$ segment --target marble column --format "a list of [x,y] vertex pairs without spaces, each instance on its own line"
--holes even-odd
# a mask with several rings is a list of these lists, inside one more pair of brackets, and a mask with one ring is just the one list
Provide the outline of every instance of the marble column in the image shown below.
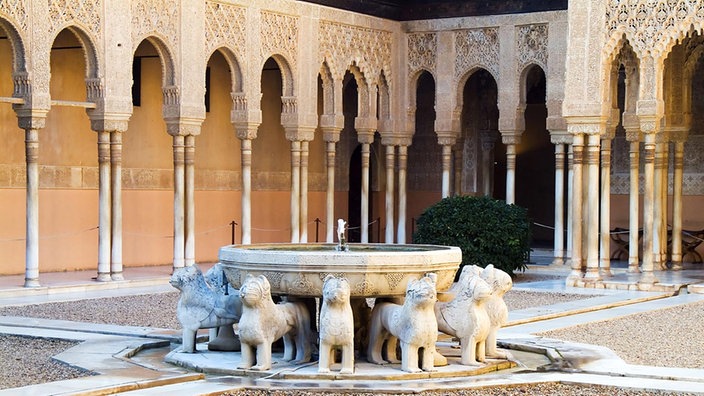
[[684,141],[686,138],[686,132],[684,137],[674,140],[674,158],[673,162],[674,167],[673,182],[673,215],[672,238],[672,249],[671,258],[673,270],[682,270],[682,208],[683,186],[683,171]]
[[110,262],[111,258],[111,201],[110,190],[111,186],[110,151],[110,131],[97,131],[98,141],[99,189],[99,225],[97,281],[105,282],[111,280],[111,266]]
[[446,198],[450,196],[450,177],[452,161],[452,145],[444,142],[442,146],[442,198]]
[[184,180],[185,184],[184,203],[184,216],[185,220],[184,225],[185,252],[184,263],[186,267],[195,264],[195,171],[195,136],[189,134],[184,137],[184,159],[185,171]]
[[601,141],[601,173],[600,206],[600,237],[599,258],[600,276],[608,277],[613,276],[610,265],[610,233],[611,227],[610,220],[611,196],[610,192],[611,186],[611,148],[613,136],[606,135]]
[[26,263],[24,287],[39,287],[39,208],[38,201],[39,179],[38,165],[39,145],[39,138],[38,134],[39,128],[29,127],[25,129],[26,180]]
[[653,246],[654,228],[654,207],[655,191],[654,187],[655,147],[655,132],[645,132],[644,139],[644,185],[643,212],[643,246],[642,271],[639,283],[644,284],[652,284],[658,282],[654,274]]
[[370,161],[370,143],[361,143],[361,163],[362,167],[361,172],[361,208],[360,212],[361,216],[360,220],[361,236],[361,243],[369,243],[369,195],[370,191],[369,187],[370,183],[369,177]]
[[252,193],[251,186],[252,145],[252,140],[248,138],[243,138],[241,141],[241,161],[242,185],[241,208],[242,215],[240,227],[242,235],[241,244],[252,244],[252,237],[251,232],[252,228],[251,215],[251,197]]
[[493,130],[484,130],[480,132],[481,156],[481,181],[482,179],[481,191],[482,195],[489,196],[489,197],[493,196],[494,152],[497,132]]
[[394,208],[395,182],[394,178],[395,164],[395,145],[389,144],[385,146],[386,185],[385,206],[385,215],[386,219],[385,230],[385,243],[394,243]]
[[295,140],[291,142],[291,188],[290,209],[291,231],[291,243],[300,243],[300,184],[301,146],[301,141]]
[[555,209],[554,214],[555,218],[554,243],[553,265],[564,265],[564,177],[565,155],[565,145],[561,142],[555,143]]
[[567,153],[567,167],[568,171],[567,184],[567,221],[566,219],[567,228],[566,247],[565,256],[567,265],[571,265],[572,250],[573,242],[572,232],[573,228],[573,193],[572,195],[573,187],[573,148],[572,144],[568,144]]
[[308,170],[309,148],[309,142],[304,140],[301,144],[300,181],[301,179],[300,192],[300,235],[299,242],[304,243],[308,242]]
[[401,144],[398,148],[398,211],[397,238],[397,243],[402,244],[406,244],[406,224],[407,206],[406,185],[407,163],[407,153],[408,145]]
[[184,255],[185,251],[184,220],[185,215],[184,204],[185,187],[184,183],[185,175],[184,163],[185,149],[184,145],[185,137],[182,135],[173,135],[173,142],[174,186],[174,196],[173,209],[174,213],[173,258],[173,265],[174,269],[185,267],[185,259]]
[[668,252],[668,226],[668,182],[669,172],[668,168],[669,158],[669,134],[663,134],[664,141],[662,144],[662,166],[660,192],[660,204],[661,208],[660,225],[660,270],[667,270]]
[[656,136],[655,151],[654,158],[653,201],[653,224],[652,237],[653,263],[654,269],[660,269],[662,264],[661,250],[662,224],[661,220],[663,212],[662,211],[662,202],[661,198],[663,163],[662,143],[658,143],[659,138],[657,134]]
[[640,241],[639,218],[639,203],[640,199],[639,182],[640,154],[640,138],[638,129],[632,130],[627,129],[626,132],[629,143],[630,173],[629,212],[629,247],[628,272],[632,273],[636,273],[640,272],[639,263],[639,249]]
[[454,171],[453,180],[453,190],[451,194],[454,196],[462,195],[462,188],[463,152],[464,142],[461,138],[453,147],[453,155],[454,163],[453,167]]
[[111,182],[111,246],[111,278],[115,281],[124,280],[122,258],[122,157],[122,131],[112,131],[110,139]]
[[584,134],[580,133],[573,134],[572,155],[572,173],[573,177],[571,193],[572,201],[572,222],[572,244],[571,267],[571,272],[568,278],[573,281],[582,278],[582,217],[583,179],[582,175],[584,150]]
[[587,193],[587,205],[588,209],[585,213],[587,261],[586,270],[584,280],[597,281],[601,279],[599,272],[599,165],[600,143],[600,137],[599,133],[592,133],[587,135],[587,150],[586,154],[587,176],[588,181],[586,185]]
[[516,155],[516,143],[506,143],[507,166],[506,181],[506,204],[515,204],[515,177]]
[[334,243],[335,225],[334,206],[335,184],[335,169],[336,143],[333,141],[326,141],[326,159],[327,177],[326,200],[326,243]]

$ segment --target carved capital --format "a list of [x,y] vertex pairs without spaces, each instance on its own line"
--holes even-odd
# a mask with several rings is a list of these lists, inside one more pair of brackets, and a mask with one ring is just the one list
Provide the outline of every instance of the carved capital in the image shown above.
[[286,139],[293,142],[296,141],[312,141],[314,138],[315,127],[297,126],[284,126],[285,133]]
[[176,119],[166,119],[167,131],[170,135],[175,136],[184,136],[191,135],[195,136],[199,135],[201,130],[201,125],[204,119],[190,118],[178,118]]

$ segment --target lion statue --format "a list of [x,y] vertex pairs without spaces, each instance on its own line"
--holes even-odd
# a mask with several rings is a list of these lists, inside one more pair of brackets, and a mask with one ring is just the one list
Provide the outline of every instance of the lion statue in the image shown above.
[[386,341],[386,357],[390,363],[397,362],[396,356],[396,342],[400,341],[402,354],[401,363],[401,369],[406,372],[435,371],[434,364],[434,357],[436,353],[435,345],[438,335],[438,328],[434,312],[434,306],[437,300],[437,295],[434,274],[430,274],[419,280],[412,280],[408,283],[404,302],[402,306],[391,302],[377,302],[373,308],[370,329],[370,340],[367,353],[367,358],[371,363],[380,364],[387,363],[382,357],[383,346]]
[[327,275],[323,282],[323,288],[322,305],[319,320],[319,373],[330,373],[330,367],[334,362],[335,348],[340,348],[342,352],[341,369],[340,374],[352,374],[354,370],[354,322],[353,313],[350,303],[350,286],[346,278],[339,278],[332,275]]
[[283,302],[276,305],[272,300],[269,280],[263,274],[255,277],[248,273],[241,287],[239,295],[242,302],[242,315],[239,321],[239,335],[241,343],[241,362],[238,368],[262,371],[270,370],[272,362],[272,343],[283,337],[284,341],[284,361],[294,360],[294,350],[296,364],[311,361],[312,349],[310,342],[312,338],[310,327],[310,316],[304,302]]
[[485,303],[485,307],[490,320],[490,326],[485,349],[487,357],[506,359],[507,354],[497,349],[497,334],[500,328],[505,325],[508,319],[508,309],[503,297],[513,286],[511,276],[507,273],[494,267],[493,264],[488,264],[482,271],[480,277],[486,281],[491,288],[492,291],[490,296]]
[[[230,285],[221,263],[217,263],[208,270],[204,275],[205,281],[217,294],[218,298],[215,307],[215,314],[221,317],[235,317],[239,320],[242,310],[238,290]],[[209,336],[208,349],[212,351],[240,351],[240,343],[238,338],[235,334],[231,324],[209,329]]]
[[182,336],[182,352],[191,353],[195,352],[196,334],[199,329],[209,329],[227,325],[230,326],[238,321],[240,311],[236,307],[240,306],[239,299],[236,294],[225,298],[207,284],[201,271],[196,264],[175,270],[170,279],[170,284],[181,292],[177,308],[177,317],[183,329]]
[[491,296],[491,287],[479,275],[482,268],[473,266],[464,266],[459,281],[449,290],[456,296],[448,302],[438,302],[435,306],[435,314],[439,331],[455,337],[459,338],[461,350],[461,365],[478,365],[477,361],[485,362],[485,343],[489,334],[491,323],[485,307],[485,304]]

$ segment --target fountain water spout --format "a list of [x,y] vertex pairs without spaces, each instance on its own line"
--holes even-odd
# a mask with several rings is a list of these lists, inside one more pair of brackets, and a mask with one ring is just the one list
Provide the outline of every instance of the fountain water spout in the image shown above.
[[340,251],[345,251],[345,252],[349,251],[349,248],[347,244],[345,235],[346,227],[346,222],[342,219],[338,219],[337,233],[338,241],[337,250]]

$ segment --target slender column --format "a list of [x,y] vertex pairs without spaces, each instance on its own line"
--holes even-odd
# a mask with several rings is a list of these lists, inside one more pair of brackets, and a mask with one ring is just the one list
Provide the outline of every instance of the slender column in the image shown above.
[[370,181],[369,178],[370,156],[370,143],[362,143],[361,148],[362,178],[361,195],[361,217],[360,221],[361,233],[361,243],[368,243],[369,239],[369,207],[368,203],[369,197],[369,185]]
[[333,141],[328,141],[326,145],[327,184],[326,195],[326,243],[333,243],[334,231],[334,205],[335,183],[335,162],[336,148],[335,150],[336,143]]
[[185,263],[184,252],[185,245],[184,234],[184,145],[184,136],[176,134],[173,138],[173,152],[174,174],[174,214],[173,265],[174,269],[184,267]]
[[644,284],[652,284],[657,282],[653,272],[654,268],[653,253],[654,219],[653,215],[654,211],[654,204],[655,192],[654,188],[655,136],[654,132],[645,133],[644,144],[644,185],[643,212],[643,253],[642,274],[639,283]]
[[567,239],[565,256],[567,259],[567,264],[571,265],[572,250],[573,242],[573,202],[573,147],[571,143],[568,147],[567,162],[568,162],[567,197]]
[[601,184],[600,227],[600,252],[599,263],[601,276],[609,277],[613,275],[610,268],[610,209],[611,203],[610,198],[610,189],[611,183],[610,179],[611,169],[611,137],[605,137],[601,142]]
[[122,182],[122,131],[113,131],[111,134],[110,149],[111,173],[111,212],[112,216],[111,223],[112,228],[111,236],[112,240],[111,247],[111,278],[115,281],[124,280],[122,258],[122,196],[121,192]]
[[516,154],[516,145],[513,143],[508,143],[506,147],[507,162],[506,185],[506,203],[511,204],[515,203],[515,176]]
[[291,200],[290,204],[291,232],[291,243],[298,243],[300,240],[300,231],[299,227],[300,223],[300,174],[301,152],[301,141],[295,140],[291,142]]
[[565,152],[563,143],[559,143],[555,145],[555,209],[554,252],[552,265],[563,265],[564,249],[564,174]]
[[242,196],[241,200],[242,212],[241,226],[242,238],[242,244],[251,244],[252,241],[251,234],[252,225],[251,220],[251,175],[252,153],[252,140],[248,138],[244,138],[241,140],[242,182]]
[[662,143],[655,143],[654,171],[653,190],[653,226],[652,235],[653,265],[654,269],[661,269],[662,265],[661,249],[662,237],[662,221],[661,221],[663,213],[662,209],[662,193],[661,195],[662,184],[663,160]]
[[450,196],[450,176],[452,160],[452,146],[448,144],[443,144],[442,147],[442,198],[446,198]]
[[39,177],[38,166],[39,144],[38,129],[30,128],[26,128],[25,133],[26,175],[26,266],[24,287],[39,287],[39,210],[38,199]]
[[640,237],[639,224],[639,178],[640,156],[640,144],[637,131],[635,132],[630,140],[630,148],[629,152],[630,160],[630,181],[629,204],[629,253],[628,272],[632,273],[636,273],[640,272],[639,263],[639,241]]
[[582,190],[582,178],[584,147],[584,135],[580,133],[573,135],[573,167],[572,200],[572,243],[571,272],[568,279],[576,280],[582,277],[582,204],[583,195]]
[[102,282],[111,280],[110,270],[111,246],[111,214],[110,189],[111,185],[110,178],[110,131],[97,131],[98,139],[99,186],[99,235],[97,280]]
[[668,211],[668,177],[669,147],[669,143],[665,137],[666,141],[662,145],[662,152],[663,162],[661,175],[660,206],[661,204],[660,231],[660,270],[667,270],[668,252]]
[[683,185],[683,168],[684,140],[675,140],[674,153],[673,198],[673,218],[672,241],[672,270],[682,270],[682,207]]
[[301,152],[300,177],[301,181],[300,188],[300,243],[306,243],[308,238],[307,236],[308,216],[308,169],[309,147],[309,141],[301,141]]
[[481,154],[481,170],[482,182],[481,193],[486,196],[492,196],[493,190],[492,182],[493,180],[493,168],[494,160],[493,151],[495,146],[496,132],[491,130],[485,130],[480,132]]
[[397,238],[397,243],[403,244],[406,243],[406,218],[407,210],[406,183],[407,161],[407,150],[408,146],[404,145],[400,145],[398,148],[398,211]]
[[463,144],[463,140],[460,140],[453,148],[453,155],[454,163],[453,167],[454,171],[453,182],[453,188],[452,195],[456,196],[462,194],[462,170]]
[[184,141],[185,145],[184,149],[185,177],[185,265],[188,266],[195,264],[195,187],[195,166],[194,162],[195,158],[195,135],[186,135]]
[[600,138],[599,134],[588,134],[588,140],[586,161],[588,174],[587,197],[588,211],[586,211],[586,226],[587,230],[586,234],[587,244],[587,268],[584,278],[593,281],[600,280],[599,269],[599,198],[599,166]]
[[391,145],[386,145],[385,160],[386,158],[386,191],[385,208],[386,212],[385,215],[386,219],[385,232],[385,243],[394,243],[394,199],[395,191],[394,186],[395,182],[394,177],[395,155],[395,146]]

